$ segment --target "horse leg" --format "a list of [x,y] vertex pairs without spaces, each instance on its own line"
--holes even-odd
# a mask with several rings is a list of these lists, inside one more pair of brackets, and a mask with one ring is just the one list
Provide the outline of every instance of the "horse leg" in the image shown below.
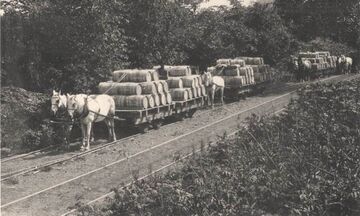
[[211,98],[212,108],[214,108],[214,100],[215,94],[215,90],[213,87],[212,92]]
[[108,141],[110,142],[112,138],[113,133],[112,135],[111,123],[110,120],[106,119],[107,120],[104,120],[106,124],[108,131]]
[[65,149],[69,149],[70,145],[70,137],[73,126],[72,124],[67,126],[66,125],[65,138]]
[[209,107],[211,104],[211,94],[210,96],[211,92],[209,90],[207,93],[207,102]]
[[90,141],[93,142],[95,141],[94,136],[94,125],[92,124],[90,137]]
[[223,106],[224,103],[224,87],[222,87],[221,90],[221,102]]
[[85,132],[86,128],[86,124],[85,126],[82,122],[81,124],[82,138],[82,143],[81,150],[83,150],[86,144],[86,130]]
[[115,126],[114,119],[112,119],[109,121],[110,123],[112,134],[113,138],[112,136],[114,142],[115,140],[116,142],[116,139]]
[[92,122],[89,122],[86,126],[86,141],[87,143],[86,150],[90,150],[90,138],[92,127]]

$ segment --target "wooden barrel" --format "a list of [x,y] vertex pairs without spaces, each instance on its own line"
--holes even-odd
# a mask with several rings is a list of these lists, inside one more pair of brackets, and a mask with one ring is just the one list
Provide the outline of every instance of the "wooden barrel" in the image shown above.
[[304,58],[318,58],[319,56],[319,54],[318,53],[308,52],[300,52],[299,55],[299,57]]
[[219,59],[216,61],[217,65],[225,64],[226,65],[230,65],[230,63],[231,59]]
[[[246,76],[247,71],[248,71],[247,67],[242,67],[238,68],[239,70],[239,75],[237,76]],[[235,74],[234,76],[236,76]]]
[[165,94],[167,104],[171,104],[172,102],[172,98],[170,93],[168,92],[163,93]]
[[98,86],[98,91],[100,94],[117,95],[117,90],[118,89],[114,88],[116,84],[117,84],[119,83],[111,82],[100,82]]
[[[266,73],[267,71],[267,65],[263,64],[265,65],[258,65],[258,69],[260,70],[257,70],[261,73]],[[255,70],[254,71],[255,73]]]
[[[152,78],[151,79],[151,74],[149,70],[119,70],[113,72],[113,81],[118,82],[151,82]],[[125,76],[124,76],[122,80],[120,80],[125,73],[127,75]]]
[[248,70],[248,75],[249,83],[252,84],[254,83],[254,71],[252,67],[249,67]]
[[152,82],[144,82],[140,83],[140,85],[142,90],[142,94],[157,94],[157,90],[155,84]]
[[246,76],[225,76],[227,77],[223,77],[225,82],[225,86],[241,86],[245,85],[247,81],[245,77]]
[[126,82],[125,79],[125,77],[121,77],[125,74],[133,73],[136,70],[130,69],[126,69],[124,70],[117,70],[112,73],[112,80],[115,82]]
[[115,104],[115,105],[117,109],[121,107],[126,107],[126,100],[128,96],[127,96],[116,95],[112,96],[114,100]]
[[239,70],[242,69],[243,69],[243,67],[237,68],[239,67],[228,67],[223,70],[223,75],[226,76],[239,76]]
[[259,70],[259,65],[249,65],[253,70],[254,73],[258,73],[260,69]]
[[155,107],[155,103],[154,99],[152,95],[145,95],[148,101],[148,107],[151,108]]
[[126,107],[133,108],[138,108],[145,109],[149,107],[149,102],[148,98],[144,95],[140,95],[138,96],[127,96],[126,101]]
[[183,83],[181,79],[170,79],[166,80],[167,83],[169,88],[171,89],[176,88],[183,88]]
[[240,65],[240,67],[246,66],[245,65],[245,61],[242,59],[231,59],[230,62],[231,65]]
[[201,76],[199,76],[198,79],[199,86],[203,85],[203,80]]
[[200,86],[201,90],[201,95],[203,96],[207,96],[207,94],[206,87],[203,85]]
[[106,93],[110,95],[118,94],[119,95],[141,95],[142,91],[141,86],[137,83],[130,83],[124,82],[126,83],[100,83],[99,86],[99,92],[102,93]]
[[160,83],[162,84],[164,92],[168,92],[169,91],[169,87],[166,81],[165,80],[161,80]]
[[142,90],[140,85],[137,83],[125,82],[123,83],[119,83],[114,87],[117,89],[117,93],[120,95],[140,95],[142,94]]
[[254,73],[254,81],[258,83],[265,81],[264,80],[264,75],[266,74],[260,73]]
[[194,95],[193,97],[192,89],[190,88],[185,88],[188,92],[188,98],[189,100],[193,99]]
[[198,95],[197,88],[195,87],[193,88],[191,88],[192,94],[194,98],[198,97]]
[[199,87],[196,87],[198,96],[199,97],[204,96],[202,95],[201,86],[197,86]]
[[167,69],[168,73],[169,76],[172,77],[177,77],[190,76],[191,74],[191,70],[189,66],[174,66],[172,67]]
[[166,99],[166,95],[163,93],[161,94],[159,94],[160,104],[163,105],[164,105],[168,104]]
[[155,70],[151,70],[150,73],[151,73],[152,81],[159,81],[159,75],[157,71]]
[[188,100],[189,97],[188,92],[186,89],[182,88],[177,88],[175,89],[170,89],[170,91],[171,97],[173,101],[184,101]]
[[156,90],[158,94],[160,94],[164,92],[163,84],[159,81],[154,81],[156,82],[153,82],[156,87]]
[[182,78],[183,86],[186,88],[192,88],[196,87],[196,81],[195,77],[189,76],[188,77],[184,77]]
[[330,52],[326,51],[317,51],[319,52],[315,52],[320,56],[322,57],[326,57],[330,56]]
[[155,106],[160,106],[161,105],[160,96],[158,94],[154,94],[152,95],[154,100]]

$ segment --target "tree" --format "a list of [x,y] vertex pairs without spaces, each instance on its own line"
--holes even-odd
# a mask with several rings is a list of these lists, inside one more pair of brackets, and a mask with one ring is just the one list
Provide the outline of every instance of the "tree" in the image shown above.
[[125,32],[129,39],[128,41],[129,47],[129,59],[131,63],[131,67],[151,67],[152,65],[163,64],[179,64],[184,60],[185,54],[181,48],[182,44],[186,42],[187,31],[186,30],[192,15],[191,10],[183,7],[177,2],[172,2],[165,0],[151,0],[147,1],[135,0],[126,0],[126,17],[129,21],[125,28]]
[[123,25],[125,21],[122,10],[124,4],[120,1],[112,0],[103,2],[94,0],[82,1],[61,0],[57,1],[34,1],[24,0],[12,2],[5,7],[5,19],[9,16],[17,17],[22,22],[18,23],[17,28],[21,34],[16,40],[22,43],[21,54],[11,58],[13,49],[20,50],[12,43],[7,43],[11,23],[6,21],[3,33],[3,39],[2,56],[10,57],[10,62],[6,61],[4,67],[8,73],[17,73],[9,66],[20,63],[21,67],[16,69],[27,78],[27,89],[42,91],[52,88],[61,88],[70,91],[78,92],[93,89],[99,81],[105,79],[113,69],[125,66],[127,60],[125,38],[123,31]]

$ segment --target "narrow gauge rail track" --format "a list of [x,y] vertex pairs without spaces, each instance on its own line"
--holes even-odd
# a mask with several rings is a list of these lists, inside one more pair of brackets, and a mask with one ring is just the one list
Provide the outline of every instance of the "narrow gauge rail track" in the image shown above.
[[[103,144],[100,144],[100,146],[93,147],[90,151],[75,153],[77,154],[67,156],[52,160],[47,160],[43,162],[27,167],[12,171],[6,173],[2,173],[1,177],[0,182],[22,175],[32,172],[36,172],[39,170],[46,169],[46,168],[54,165],[59,164],[94,153],[98,152],[102,150],[118,144],[121,142],[127,141],[138,136],[140,134],[135,134],[133,135],[127,136],[123,138],[116,141]],[[4,161],[1,161],[3,164],[7,162],[12,162],[15,160],[23,160],[23,158],[33,155],[37,155],[46,154],[49,150],[53,150],[57,147],[53,146],[50,146],[45,148],[34,151],[24,154],[19,155],[4,159]],[[203,110],[199,115],[206,115],[207,113],[215,111],[219,109],[226,109],[226,106],[221,106],[214,109]],[[169,125],[175,124],[178,122],[172,122],[165,125]],[[227,104],[236,103],[238,101],[233,101]]]
[[[166,158],[162,159],[154,158],[154,154],[159,153],[166,154],[170,154],[183,149],[191,149],[188,143],[179,141],[190,141],[198,143],[203,137],[199,136],[199,132],[201,131],[214,137],[217,134],[214,134],[215,129],[219,130],[229,126],[237,128],[234,124],[240,120],[239,117],[245,118],[249,114],[255,112],[259,114],[269,114],[274,112],[278,109],[285,106],[289,100],[295,94],[294,90],[252,107],[232,114],[206,125],[151,147],[142,150],[125,158],[111,162],[106,165],[82,174],[75,177],[36,192],[6,203],[1,206],[4,215],[18,215],[20,211],[24,212],[24,209],[28,209],[34,202],[39,204],[39,198],[41,204],[47,208],[40,210],[37,207],[32,210],[40,211],[38,215],[49,215],[47,211],[51,210],[57,214],[64,212],[64,208],[75,203],[74,198],[74,190],[77,189],[76,193],[87,194],[86,200],[92,200],[91,197],[102,194],[110,190],[103,187],[98,189],[99,185],[107,186],[130,181],[131,172],[126,171],[126,163],[131,159],[138,163],[137,165],[142,164],[154,163],[158,167],[162,165],[166,162]],[[88,190],[83,185],[85,184],[92,189],[96,188],[96,191],[92,191],[91,196]],[[139,176],[143,176],[146,174],[143,167]],[[101,175],[94,175],[101,171]],[[16,208],[9,209],[10,205]],[[61,196],[61,200],[55,197]],[[125,166],[121,169],[118,167]],[[104,176],[108,176],[104,180]],[[57,202],[61,201],[61,205]],[[54,190],[55,188],[61,191]],[[235,118],[237,115],[238,119]]]
[[[157,169],[153,171],[152,171],[148,174],[142,176],[138,178],[134,181],[130,181],[120,188],[123,189],[129,186],[137,181],[140,181],[145,179],[168,168],[185,159],[198,153],[203,150],[203,148],[199,148],[187,154]],[[87,202],[86,205],[91,205],[101,201],[108,197],[110,197],[114,195],[114,191],[111,191],[92,200]],[[237,134],[240,130],[241,129],[238,129],[226,135],[226,138],[229,138]],[[71,215],[71,214],[76,212],[78,209],[75,208],[61,215],[62,216],[66,216]],[[281,109],[276,111],[275,112],[271,114],[274,115],[282,112],[285,108]],[[212,142],[208,145],[210,146],[216,144],[216,142]]]
[[[42,163],[24,168],[6,173],[2,174],[1,177],[0,182],[22,175],[32,172],[35,172],[57,164],[59,164],[81,157],[94,153],[98,152],[102,150],[118,144],[121,142],[127,141],[141,135],[140,133],[137,133],[112,142],[101,144],[99,146],[93,147],[90,151],[81,152],[65,157],[53,160],[46,161]],[[1,163],[9,162],[17,159],[21,160],[26,157],[37,154],[45,153],[46,154],[48,150],[52,150],[56,148],[55,146],[49,146],[44,148],[34,151],[28,153],[22,154],[5,159]],[[214,110],[206,110],[201,114],[205,114]],[[175,124],[178,122],[172,122],[165,125],[169,125]],[[217,110],[223,107],[218,107],[214,109]]]
[[34,151],[32,151],[25,153],[12,156],[6,157],[2,159],[1,158],[1,163],[4,164],[6,162],[11,161],[17,159],[19,159],[32,155],[43,152],[44,151],[48,150],[54,147],[54,146],[51,145]]

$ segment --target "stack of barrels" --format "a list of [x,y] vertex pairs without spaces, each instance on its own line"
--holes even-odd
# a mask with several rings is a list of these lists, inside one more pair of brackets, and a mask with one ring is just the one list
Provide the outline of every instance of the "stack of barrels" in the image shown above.
[[113,77],[112,81],[102,82],[98,85],[99,93],[104,94],[112,95],[115,101],[117,109],[130,110],[144,109],[151,108],[172,103],[172,98],[169,92],[169,88],[166,81],[159,80],[159,77],[157,71],[150,69],[145,69],[141,70],[135,69],[129,70],[118,70],[113,72]]
[[221,59],[217,60],[217,66],[214,68],[221,68],[213,70],[212,74],[215,75],[222,76],[225,82],[225,86],[243,86],[250,85],[268,80],[271,78],[270,73],[270,69],[269,65],[264,64],[263,58],[257,57],[238,57],[234,59]]
[[311,62],[311,66],[312,70],[317,71],[319,71],[331,68],[335,68],[336,66],[336,61],[337,57],[335,56],[331,56],[329,51],[319,51],[317,52],[300,52],[299,55],[300,58],[307,60]]
[[169,88],[170,93],[173,101],[185,101],[189,100],[206,95],[206,91],[205,87],[202,83],[201,75],[192,75],[190,66],[173,66],[165,68],[168,76],[166,82]]
[[244,60],[246,65],[250,66],[253,70],[254,82],[257,83],[265,82],[266,81],[271,80],[272,76],[271,77],[270,65],[264,63],[264,59],[261,57],[236,57],[243,60]]

